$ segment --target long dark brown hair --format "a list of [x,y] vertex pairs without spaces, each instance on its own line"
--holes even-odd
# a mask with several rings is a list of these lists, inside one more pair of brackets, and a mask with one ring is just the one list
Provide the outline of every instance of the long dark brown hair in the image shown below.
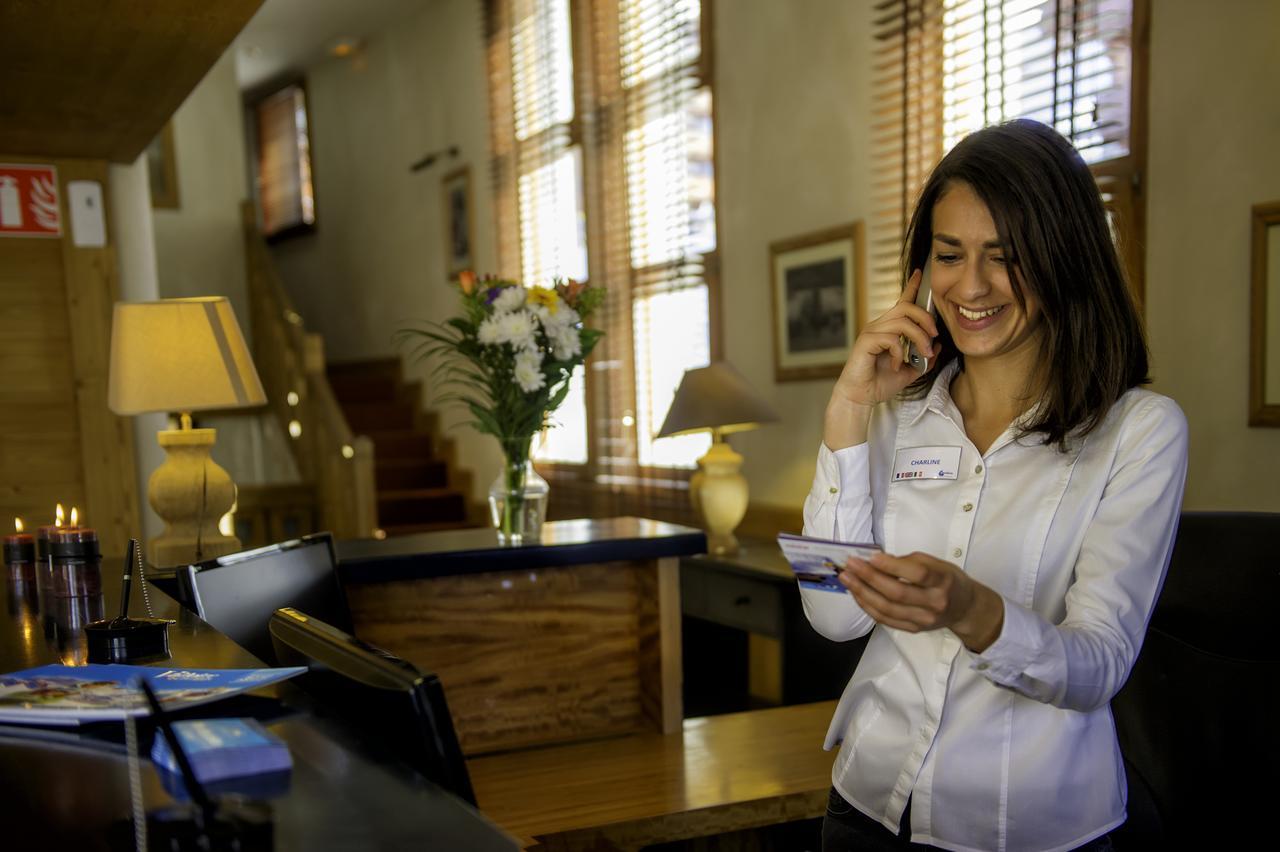
[[[932,242],[932,212],[937,201],[954,183],[966,183],[989,208],[1008,261],[1013,294],[1025,310],[1027,292],[1032,294],[1042,309],[1041,374],[1045,381],[1037,411],[1023,426],[1023,434],[1041,434],[1044,442],[1066,450],[1068,435],[1086,435],[1101,422],[1112,404],[1129,389],[1148,382],[1148,352],[1140,318],[1112,237],[1099,189],[1087,164],[1065,138],[1048,126],[1029,120],[1016,120],[974,132],[955,146],[932,171],[911,217],[903,249],[904,280],[928,260]],[[929,371],[907,388],[906,396],[924,396],[939,371],[954,359],[963,359],[944,324],[939,322],[938,353]]]

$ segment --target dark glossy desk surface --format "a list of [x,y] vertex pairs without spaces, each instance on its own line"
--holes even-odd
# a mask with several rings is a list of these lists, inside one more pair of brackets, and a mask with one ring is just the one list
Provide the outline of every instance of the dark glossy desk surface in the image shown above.
[[[269,722],[268,727],[289,744],[294,763],[289,793],[272,801],[277,850],[422,848],[493,850],[518,848],[515,842],[470,808],[402,767],[378,761],[336,723],[298,711]],[[6,827],[6,850],[18,826],[40,837],[42,848],[105,848],[105,827],[129,814],[127,764],[120,745],[65,728],[66,744],[13,736],[11,728],[0,730],[0,819]],[[0,581],[0,671],[7,672],[53,663],[77,664],[87,661],[81,625],[102,613],[119,612],[119,561],[109,561],[104,567],[102,600],[54,599],[53,618],[45,618],[33,590]],[[171,660],[161,664],[211,668],[263,666],[260,661],[153,587],[149,591],[155,615],[178,620],[170,629]],[[148,760],[143,760],[144,799],[149,810],[171,804]],[[136,585],[130,607],[131,615],[145,615],[143,598]],[[275,709],[277,703],[266,697],[259,703]],[[215,716],[218,703],[203,708]],[[274,695],[269,687],[260,695]]]
[[538,568],[628,560],[640,560],[685,556],[706,551],[705,533],[698,529],[641,518],[621,517],[562,521],[545,523],[539,543],[504,547],[499,544],[494,530],[487,528],[455,530],[396,537],[383,540],[355,540],[338,542],[336,548],[343,582],[376,582],[478,572]]

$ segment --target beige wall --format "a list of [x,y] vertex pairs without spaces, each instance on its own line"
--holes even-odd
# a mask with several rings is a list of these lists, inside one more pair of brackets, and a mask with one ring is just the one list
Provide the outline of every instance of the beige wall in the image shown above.
[[174,142],[180,205],[177,210],[159,209],[154,211],[155,245],[160,297],[167,298],[224,294],[231,300],[241,327],[249,334],[243,242],[240,221],[240,204],[247,195],[241,100],[235,73],[234,51],[232,47],[219,60],[173,116]]
[[870,5],[842,0],[808,0],[802,3],[719,1],[715,7],[717,190],[724,290],[723,309],[724,354],[782,414],[782,421],[729,439],[743,455],[753,503],[798,509],[809,487],[821,434],[821,417],[833,380],[775,383],[771,330],[769,243],[870,217],[867,114],[870,88],[865,70],[871,62]]
[[[283,279],[308,327],[323,332],[330,362],[397,355],[394,331],[417,320],[444,318],[457,311],[456,297],[446,282],[440,177],[460,164],[471,166],[477,269],[493,270],[496,264],[488,180],[487,84],[480,3],[475,0],[439,0],[417,15],[368,39],[362,52],[353,59],[329,60],[307,70],[317,211],[317,233],[277,244],[273,252]],[[493,440],[462,428],[447,433],[458,441],[461,465],[476,472],[473,500],[480,501],[498,470],[499,457]],[[427,152],[458,145],[459,156],[412,174],[408,167]],[[443,411],[446,426],[462,418],[456,408]],[[410,377],[425,376],[422,364],[409,364]]]
[[1213,4],[1192,0],[1162,0],[1153,4],[1148,199],[1147,316],[1154,359],[1155,389],[1176,398],[1186,412],[1191,428],[1191,462],[1185,504],[1187,508],[1280,511],[1280,430],[1247,427],[1250,207],[1257,202],[1280,200],[1280,3],[1270,0],[1232,0]]
[[[240,206],[248,194],[243,109],[235,68],[234,44],[216,63],[172,118],[180,206],[176,209],[153,209],[154,237],[159,298],[220,295],[230,298],[243,334],[251,340],[244,247]],[[212,456],[240,484],[298,481],[299,476],[278,423],[268,415],[222,415],[211,413],[199,417],[201,425],[219,430]]]
[[[1180,401],[1192,425],[1192,463],[1186,503],[1189,508],[1280,510],[1280,431],[1246,428],[1249,206],[1280,197],[1280,64],[1280,2],[1249,0],[1209,4],[1193,0],[1153,2],[1147,273],[1148,317],[1157,389]],[[724,296],[724,353],[784,415],[783,422],[731,439],[744,456],[755,503],[795,509],[809,485],[829,381],[774,383],[768,288],[768,243],[869,216],[868,132],[871,1],[718,0],[715,15],[719,208]],[[473,172],[480,271],[494,267],[492,213],[487,190],[487,99],[478,1],[443,0],[413,20],[370,40],[360,63],[331,61],[309,70],[320,232],[277,248],[280,267],[309,325],[323,332],[334,360],[392,355],[392,332],[410,318],[446,316],[455,306],[443,283],[439,180],[447,165],[411,175],[407,166],[426,151],[458,143]],[[464,462],[478,471],[476,499],[496,470],[496,451],[489,440],[459,429]]]

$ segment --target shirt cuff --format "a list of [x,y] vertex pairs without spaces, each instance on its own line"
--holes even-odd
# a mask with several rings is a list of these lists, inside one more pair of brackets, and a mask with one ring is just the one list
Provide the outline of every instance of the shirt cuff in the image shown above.
[[845,493],[864,495],[868,489],[868,474],[869,454],[868,443],[863,443],[833,451],[823,442],[820,446],[817,466],[820,473],[820,480],[814,484],[817,488],[825,489],[828,495],[835,496],[838,503]]
[[1013,687],[1020,684],[1025,674],[1040,657],[1040,650],[1043,646],[1043,622],[1037,614],[1002,597],[1004,615],[1000,634],[994,642],[979,654],[974,654],[970,667],[998,684]]

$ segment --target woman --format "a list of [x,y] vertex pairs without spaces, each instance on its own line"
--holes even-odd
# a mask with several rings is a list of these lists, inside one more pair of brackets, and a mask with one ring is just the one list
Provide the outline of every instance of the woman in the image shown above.
[[[1147,349],[1092,173],[1066,140],[1043,124],[1017,121],[976,132],[957,145],[935,169],[912,216],[903,256],[911,274],[900,302],[861,332],[829,400],[813,489],[804,504],[807,535],[881,545],[884,552],[868,560],[850,559],[839,575],[850,595],[801,589],[806,614],[817,632],[838,642],[873,633],[830,725],[825,748],[839,744],[823,849],[906,848],[907,840],[953,850],[1110,849],[1107,834],[1125,820],[1126,783],[1108,703],[1130,674],[1167,566],[1178,520],[1187,460],[1186,420],[1174,402],[1138,387],[1147,382]],[[932,360],[924,377],[904,363],[904,338]],[[927,266],[937,317],[912,303]]]

